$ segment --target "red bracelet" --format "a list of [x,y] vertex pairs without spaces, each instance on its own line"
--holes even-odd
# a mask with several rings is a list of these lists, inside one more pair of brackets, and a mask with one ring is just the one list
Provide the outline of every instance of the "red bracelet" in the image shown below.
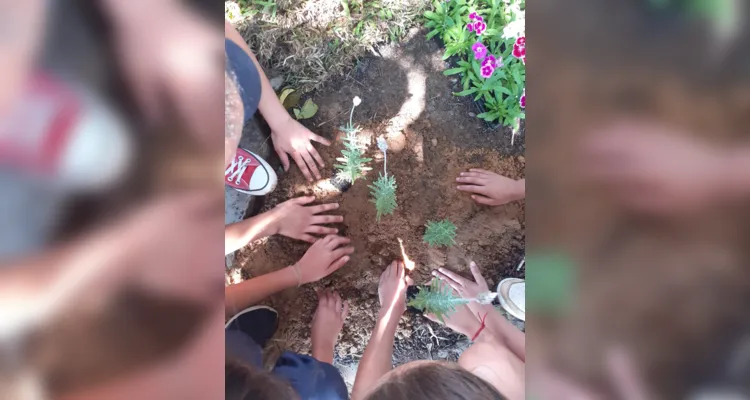
[[[485,327],[485,320],[488,314],[489,313],[484,313],[486,314],[482,317],[480,317],[481,325],[479,329],[473,336],[471,339],[471,341],[475,341],[475,340],[479,335]],[[478,316],[479,318],[479,313]]]

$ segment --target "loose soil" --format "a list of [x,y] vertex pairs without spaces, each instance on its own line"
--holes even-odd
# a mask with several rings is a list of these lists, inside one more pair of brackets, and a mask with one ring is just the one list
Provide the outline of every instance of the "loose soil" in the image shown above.
[[[523,137],[516,137],[515,147],[510,146],[510,132],[490,128],[472,115],[473,106],[469,101],[451,96],[456,84],[441,74],[445,66],[438,43],[425,40],[422,33],[413,32],[410,40],[401,47],[380,49],[383,56],[362,60],[352,77],[333,83],[313,98],[321,108],[316,118],[303,122],[315,132],[336,141],[330,148],[317,147],[329,167],[342,150],[339,127],[345,123],[354,95],[364,100],[354,113],[354,121],[363,128],[363,134],[373,138],[384,134],[389,141],[388,172],[396,177],[398,206],[396,211],[377,222],[368,187],[382,168],[382,161],[373,142],[366,153],[375,159],[371,164],[373,171],[342,193],[328,179],[309,185],[296,167],[286,174],[281,171],[279,187],[265,199],[264,211],[290,198],[315,194],[318,203],[338,202],[345,221],[337,226],[341,235],[351,238],[356,251],[346,266],[320,282],[274,295],[266,302],[280,312],[280,327],[266,352],[271,359],[280,349],[308,353],[310,349],[310,326],[317,302],[314,289],[318,287],[332,287],[351,303],[351,308],[336,350],[336,363],[350,383],[374,326],[379,307],[377,291],[379,275],[392,260],[402,258],[398,238],[403,239],[406,253],[418,266],[410,275],[418,283],[428,283],[432,269],[444,266],[469,277],[468,263],[475,260],[490,285],[495,286],[504,277],[524,277],[524,271],[515,272],[515,267],[523,256],[525,215],[523,202],[494,208],[476,205],[466,194],[457,191],[455,180],[459,173],[473,167],[480,167],[514,178],[524,177]],[[469,341],[410,310],[401,320],[397,333],[394,362],[398,364],[420,359],[457,359]],[[257,276],[296,263],[310,245],[277,235],[246,247],[238,252],[237,263],[247,276]],[[456,246],[430,249],[422,240],[426,221],[450,219],[457,227]]]

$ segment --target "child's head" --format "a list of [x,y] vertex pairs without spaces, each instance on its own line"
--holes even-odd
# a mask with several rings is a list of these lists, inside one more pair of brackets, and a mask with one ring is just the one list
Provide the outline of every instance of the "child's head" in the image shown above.
[[381,379],[379,383],[367,396],[365,400],[418,400],[422,399],[439,400],[505,400],[504,396],[499,393],[493,386],[454,363],[429,361],[418,361],[403,365],[393,370]]
[[276,377],[269,372],[256,368],[248,366],[238,361],[227,359],[225,366],[225,400],[299,400],[299,397],[289,383]]

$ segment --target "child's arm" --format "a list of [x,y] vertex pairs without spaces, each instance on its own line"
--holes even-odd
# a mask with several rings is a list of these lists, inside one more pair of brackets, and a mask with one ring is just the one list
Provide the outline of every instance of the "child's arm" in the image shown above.
[[317,179],[322,179],[321,175],[317,166],[324,167],[324,162],[312,144],[313,140],[329,147],[330,141],[313,133],[290,116],[277,97],[275,92],[254,55],[240,34],[229,22],[225,20],[225,36],[246,52],[250,57],[260,75],[261,89],[261,97],[258,108],[272,130],[272,140],[277,154],[280,158],[285,171],[289,171],[289,156],[292,158],[308,181],[312,182],[313,176]]
[[258,303],[267,297],[278,292],[289,288],[298,287],[304,284],[317,281],[329,275],[339,269],[350,259],[349,255],[353,253],[354,248],[346,245],[350,243],[349,239],[334,235],[330,235],[314,243],[296,264],[225,288],[225,304],[226,314],[228,318],[236,313],[250,306]]
[[315,196],[307,196],[292,199],[282,203],[271,210],[248,219],[229,225],[225,227],[225,254],[229,254],[255,240],[272,235],[279,234],[310,243],[315,243],[318,239],[312,234],[328,235],[337,233],[338,229],[321,226],[324,224],[339,223],[343,221],[343,217],[334,215],[319,215],[323,213],[339,208],[338,202],[319,205],[308,205],[315,200]]
[[352,400],[360,400],[375,387],[377,382],[393,368],[392,361],[393,350],[396,331],[400,317],[406,311],[406,293],[407,283],[405,279],[405,268],[403,263],[395,261],[383,272],[380,279],[379,290],[381,307],[376,325],[359,365],[352,391]]

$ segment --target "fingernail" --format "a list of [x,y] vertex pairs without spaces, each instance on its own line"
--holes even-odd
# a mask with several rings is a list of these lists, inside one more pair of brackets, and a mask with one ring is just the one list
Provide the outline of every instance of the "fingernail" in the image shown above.
[[443,272],[444,272],[444,269],[443,268],[439,268],[438,271]]
[[462,172],[458,175],[463,176],[465,175],[465,172]]
[[430,273],[434,276],[437,276],[437,272],[436,271],[432,271],[432,273]]
[[344,262],[348,262],[350,258],[351,257],[345,256],[344,258]]
[[460,176],[459,178],[456,178],[457,183],[458,182],[462,181],[461,180]]

